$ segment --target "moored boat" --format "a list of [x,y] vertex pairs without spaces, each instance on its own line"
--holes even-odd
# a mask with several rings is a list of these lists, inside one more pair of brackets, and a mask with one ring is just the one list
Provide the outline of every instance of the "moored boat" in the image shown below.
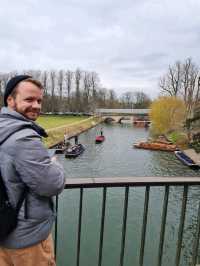
[[65,152],[66,148],[64,145],[63,147],[57,148],[56,149],[55,153],[58,154],[63,154]]
[[183,163],[188,166],[194,168],[200,168],[200,165],[196,164],[193,160],[182,151],[175,151],[175,154],[178,159]]
[[85,149],[83,145],[82,144],[78,144],[76,145],[75,145],[66,149],[65,152],[65,157],[68,158],[75,158],[80,155],[80,154],[84,152]]
[[147,149],[153,150],[168,151],[172,152],[177,150],[177,146],[172,144],[161,143],[155,142],[142,142],[134,144],[135,149],[136,148]]
[[101,135],[97,136],[96,137],[95,142],[97,143],[101,143],[105,140],[105,136]]

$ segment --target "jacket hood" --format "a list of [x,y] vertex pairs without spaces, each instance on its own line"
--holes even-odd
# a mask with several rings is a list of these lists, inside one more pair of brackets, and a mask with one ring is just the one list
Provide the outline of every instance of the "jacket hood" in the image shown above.
[[12,110],[7,107],[3,107],[1,110],[0,115],[0,144],[6,140],[10,135],[24,128],[31,128],[37,132],[41,137],[46,137],[48,136],[44,129],[32,121],[24,117],[24,116],[17,112]]

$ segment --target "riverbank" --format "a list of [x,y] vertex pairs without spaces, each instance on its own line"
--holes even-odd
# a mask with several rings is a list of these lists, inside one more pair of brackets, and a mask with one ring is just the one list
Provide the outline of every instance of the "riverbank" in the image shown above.
[[102,122],[102,119],[98,117],[89,117],[91,118],[84,119],[84,120],[73,123],[60,126],[54,128],[48,129],[46,131],[48,135],[48,138],[44,139],[44,143],[46,147],[50,148],[55,145],[63,141],[64,137],[64,134],[67,134],[68,138],[72,138],[73,136],[78,135],[84,132]]
[[196,153],[198,153],[200,156],[200,134],[199,129],[197,132],[193,131],[191,132],[191,136],[192,136],[190,140],[189,139],[187,133],[183,131],[181,132],[173,132],[169,134],[166,135],[166,138],[172,142],[172,143],[177,145],[177,147],[181,150],[194,149]]

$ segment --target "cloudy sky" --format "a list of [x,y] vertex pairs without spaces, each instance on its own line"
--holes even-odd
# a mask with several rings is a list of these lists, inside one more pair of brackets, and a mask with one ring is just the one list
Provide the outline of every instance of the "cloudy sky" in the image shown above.
[[102,86],[115,89],[118,95],[128,90],[142,90],[153,97],[159,93],[158,86],[158,79],[167,69],[169,64],[173,64],[177,60],[183,60],[190,56],[199,65],[200,57],[200,0],[56,0],[28,0],[12,1],[8,0],[1,3],[0,14],[0,72],[28,69],[68,69],[73,70],[78,67],[84,70],[95,71],[99,74]]

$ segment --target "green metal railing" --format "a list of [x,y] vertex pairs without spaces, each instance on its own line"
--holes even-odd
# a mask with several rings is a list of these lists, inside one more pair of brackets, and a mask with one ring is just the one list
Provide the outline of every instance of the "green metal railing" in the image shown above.
[[[160,186],[165,188],[160,229],[159,246],[157,253],[157,265],[154,266],[162,266],[163,249],[165,238],[166,219],[168,210],[169,190],[171,186],[183,186],[183,192],[180,217],[176,250],[175,266],[181,266],[180,263],[181,254],[183,238],[183,233],[185,221],[187,201],[188,199],[188,190],[190,186],[200,186],[200,178],[196,177],[131,177],[129,178],[91,178],[71,179],[67,179],[65,189],[79,189],[80,191],[79,209],[77,246],[76,257],[76,266],[80,266],[80,259],[82,219],[83,201],[84,188],[103,188],[101,212],[101,220],[98,253],[98,266],[102,266],[102,254],[104,239],[104,231],[105,215],[107,192],[107,187],[124,187],[125,189],[124,194],[123,219],[121,237],[121,248],[119,265],[124,266],[125,242],[126,240],[127,214],[129,199],[129,187],[145,187],[145,194],[143,216],[140,245],[139,266],[143,266],[147,224],[147,219],[149,208],[149,196],[151,187]],[[196,232],[193,241],[192,256],[191,261],[191,266],[197,266],[197,261],[199,244],[200,230],[200,203],[199,201]],[[56,220],[55,229],[55,252],[57,255],[57,222]],[[56,210],[58,210],[58,196],[56,199]]]

